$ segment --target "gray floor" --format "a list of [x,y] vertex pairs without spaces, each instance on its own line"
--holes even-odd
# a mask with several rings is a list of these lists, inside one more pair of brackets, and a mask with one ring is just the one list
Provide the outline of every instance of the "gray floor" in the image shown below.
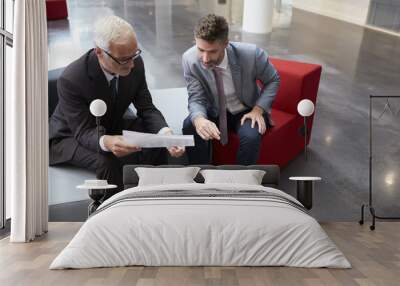
[[[287,6],[275,18],[273,33],[266,35],[257,35],[241,32],[240,28],[242,0],[225,1],[236,5],[219,5],[216,1],[174,0],[131,0],[119,1],[69,0],[69,20],[54,21],[48,23],[49,55],[50,68],[62,67],[92,47],[92,23],[102,15],[115,14],[121,16],[133,24],[137,32],[146,66],[149,88],[171,88],[184,86],[180,61],[182,53],[193,44],[192,29],[198,18],[206,13],[213,12],[227,16],[232,24],[230,39],[255,43],[268,51],[270,56],[321,64],[323,68],[310,147],[310,156],[307,163],[301,155],[282,170],[282,189],[294,195],[296,185],[287,178],[294,175],[306,175],[321,176],[324,180],[317,184],[311,214],[321,221],[358,220],[360,206],[368,197],[368,152],[369,94],[399,94],[400,50],[400,38],[302,11]],[[400,137],[397,117],[387,112],[377,121],[385,101],[374,106],[374,193],[379,215],[400,215],[399,164],[400,154],[398,141]],[[397,104],[393,99],[390,104],[395,114],[400,108],[400,98]]]

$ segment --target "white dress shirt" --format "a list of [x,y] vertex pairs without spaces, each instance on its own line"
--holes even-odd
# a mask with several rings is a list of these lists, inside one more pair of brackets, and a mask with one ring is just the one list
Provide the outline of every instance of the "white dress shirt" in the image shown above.
[[226,100],[226,105],[229,112],[233,114],[236,114],[246,109],[246,107],[240,100],[236,94],[233,80],[232,75],[229,64],[229,60],[228,58],[226,48],[225,51],[223,61],[216,67],[219,68],[221,72]]

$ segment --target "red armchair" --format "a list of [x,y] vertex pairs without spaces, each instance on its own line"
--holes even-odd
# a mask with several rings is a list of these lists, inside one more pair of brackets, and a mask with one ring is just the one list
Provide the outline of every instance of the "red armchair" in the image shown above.
[[52,20],[65,19],[68,17],[68,13],[66,0],[46,0],[46,8],[47,20]]
[[[259,155],[258,164],[277,164],[281,167],[285,166],[301,152],[304,148],[304,138],[301,134],[300,130],[304,123],[303,118],[297,113],[297,104],[303,99],[310,99],[315,105],[321,73],[321,66],[319,65],[270,58],[272,63],[278,71],[281,79],[281,83],[279,91],[272,107],[272,116],[275,126],[267,131],[263,136]],[[226,146],[222,146],[218,141],[213,140],[213,165],[236,164],[236,156],[239,144],[239,139],[237,135],[233,133],[228,133],[229,142]],[[307,145],[309,144],[313,122],[313,115],[307,119],[308,135]]]

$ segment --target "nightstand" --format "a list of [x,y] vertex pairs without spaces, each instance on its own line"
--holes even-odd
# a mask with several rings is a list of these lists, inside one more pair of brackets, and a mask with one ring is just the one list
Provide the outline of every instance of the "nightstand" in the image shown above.
[[320,181],[321,179],[322,178],[318,177],[300,176],[298,177],[290,177],[289,180],[296,181],[297,183],[297,199],[304,205],[306,209],[310,210],[312,208],[313,202],[313,192],[314,182],[316,181]]
[[[88,207],[88,216],[90,216],[99,207],[101,203],[100,201],[105,195],[107,191],[107,190],[116,188],[118,186],[116,185],[111,185],[106,183],[101,185],[92,184],[88,184],[87,181],[95,181],[97,180],[87,180],[86,179],[85,184],[77,186],[78,189],[87,189],[89,197],[93,200],[89,206]],[[99,180],[97,181],[102,181],[103,180]]]

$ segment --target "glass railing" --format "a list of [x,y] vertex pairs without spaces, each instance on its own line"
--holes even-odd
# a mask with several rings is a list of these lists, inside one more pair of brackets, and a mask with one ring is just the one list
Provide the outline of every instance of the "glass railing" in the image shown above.
[[388,30],[396,32],[400,32],[400,1],[386,0],[372,0],[370,4],[369,12],[367,22],[369,25]]

